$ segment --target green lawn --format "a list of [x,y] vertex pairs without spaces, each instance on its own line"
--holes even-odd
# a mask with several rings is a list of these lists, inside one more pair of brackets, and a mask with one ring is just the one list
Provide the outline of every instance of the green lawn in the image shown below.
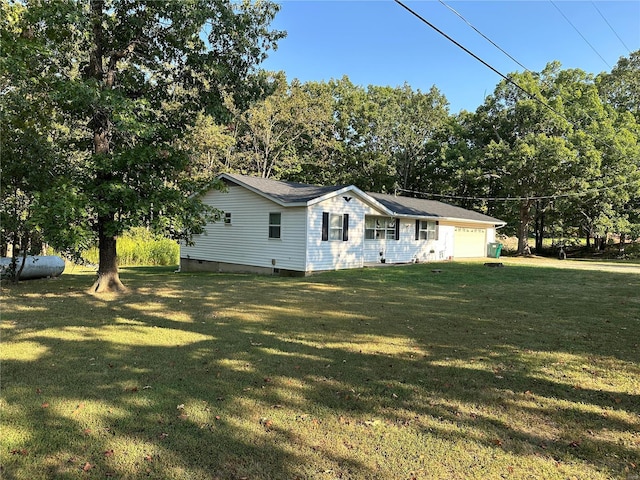
[[640,274],[554,268],[553,261],[534,267],[505,261],[505,268],[488,268],[479,263],[450,263],[334,272],[303,278],[174,273],[168,268],[123,268],[121,277],[131,292],[120,296],[93,296],[85,293],[93,277],[78,270],[59,279],[26,282],[2,289],[0,477],[10,479],[152,478],[157,479],[543,479],[636,479],[640,477]]

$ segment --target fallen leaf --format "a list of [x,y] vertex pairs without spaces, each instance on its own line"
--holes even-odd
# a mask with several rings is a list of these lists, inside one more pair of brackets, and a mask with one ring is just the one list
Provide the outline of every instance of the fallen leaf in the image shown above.
[[185,409],[185,405],[183,404],[179,404],[176,408],[179,410],[183,410]]
[[92,430],[89,428],[85,428],[87,429],[84,429],[83,433],[89,435],[87,434],[91,434]]
[[43,407],[41,408],[47,408],[49,407],[49,403],[47,402],[43,402],[41,406]]
[[267,378],[264,378],[264,382],[267,383],[271,383],[272,381],[273,380],[269,377],[265,377]]
[[168,437],[169,435],[168,433],[164,433],[164,432],[159,435],[159,436],[160,439],[164,439]]
[[497,446],[502,446],[503,443],[501,439],[494,439],[493,441],[492,439],[492,443]]
[[178,418],[181,420],[186,420],[188,417],[188,415],[184,413],[183,413],[178,416]]
[[568,445],[573,448],[578,448],[580,445],[580,441],[573,441]]
[[39,388],[37,388],[36,391],[37,394],[41,394],[42,392],[43,391]]
[[147,454],[144,456],[144,460],[151,462],[153,459],[152,455],[148,454]]
[[104,456],[109,457],[113,456],[114,454],[114,453],[113,449],[109,450],[108,450],[104,452]]
[[82,402],[81,404],[77,405],[76,409],[73,411],[72,415],[76,415],[80,410],[84,408],[84,404]]
[[264,417],[260,419],[260,424],[266,428],[266,429],[270,429],[273,424],[273,422],[269,419],[265,417]]
[[15,450],[11,450],[11,454],[14,455],[19,455],[17,454],[24,456],[28,455],[28,451],[25,449],[13,449]]
[[88,472],[93,466],[88,462],[86,462],[82,469],[83,471]]

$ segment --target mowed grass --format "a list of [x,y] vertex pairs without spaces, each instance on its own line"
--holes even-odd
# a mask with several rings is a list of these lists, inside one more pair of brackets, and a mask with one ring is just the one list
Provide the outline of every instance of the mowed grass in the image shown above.
[[544,268],[506,263],[505,268],[488,268],[479,263],[448,263],[333,272],[302,278],[174,273],[168,268],[123,268],[121,275],[130,292],[119,296],[93,296],[84,292],[93,281],[89,273],[64,274],[60,279],[29,281],[2,290],[0,477],[10,479],[152,478],[157,479],[610,479],[637,479],[640,475],[640,274],[558,269],[547,261]]

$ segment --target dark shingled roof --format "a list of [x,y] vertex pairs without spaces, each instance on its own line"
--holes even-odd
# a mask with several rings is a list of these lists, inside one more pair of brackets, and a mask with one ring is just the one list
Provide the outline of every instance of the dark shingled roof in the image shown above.
[[[458,219],[496,224],[505,224],[501,220],[476,212],[437,201],[391,195],[378,193],[366,192],[368,196],[381,204],[396,215],[404,215],[418,217]],[[227,183],[234,183],[248,187],[282,204],[304,204],[317,198],[343,189],[348,186],[321,186],[292,182],[275,180],[236,174],[223,174],[222,178]]]
[[304,203],[327,194],[344,188],[344,186],[320,186],[293,182],[283,181],[233,174],[225,174],[225,176],[236,180],[240,183],[248,186],[270,197],[283,203]]
[[377,193],[368,192],[366,193],[395,213],[401,215],[449,218],[486,222],[496,224],[503,224],[503,221],[480,213],[444,203],[439,201]]

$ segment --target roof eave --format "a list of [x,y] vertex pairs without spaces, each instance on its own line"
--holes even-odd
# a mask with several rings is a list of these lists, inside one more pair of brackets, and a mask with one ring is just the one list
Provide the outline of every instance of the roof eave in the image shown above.
[[285,202],[279,199],[268,194],[263,191],[252,186],[225,173],[218,175],[218,179],[225,179],[229,181],[239,185],[283,207],[301,206],[305,206],[305,202],[294,202],[296,203]]
[[408,214],[403,214],[393,213],[393,216],[400,218],[424,219],[429,220],[443,221],[448,221],[467,222],[484,224],[497,226],[502,227],[508,223],[501,221],[481,220],[465,218],[452,217],[448,217],[432,215]]

